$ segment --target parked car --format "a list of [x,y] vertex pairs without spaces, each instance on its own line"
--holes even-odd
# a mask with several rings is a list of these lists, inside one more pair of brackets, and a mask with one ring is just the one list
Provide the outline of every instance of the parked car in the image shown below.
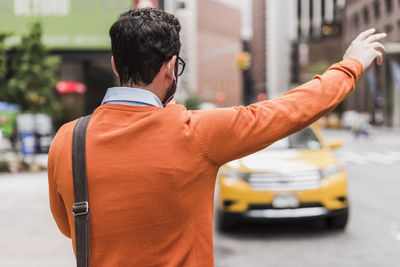
[[222,166],[218,174],[219,191],[217,212],[219,229],[223,231],[232,230],[240,220],[282,220],[306,218],[324,218],[328,227],[341,229],[345,228],[348,220],[349,210],[346,172],[339,164],[331,150],[341,146],[340,141],[334,141],[328,146],[324,141],[320,130],[317,125],[313,125],[275,143],[265,149]]

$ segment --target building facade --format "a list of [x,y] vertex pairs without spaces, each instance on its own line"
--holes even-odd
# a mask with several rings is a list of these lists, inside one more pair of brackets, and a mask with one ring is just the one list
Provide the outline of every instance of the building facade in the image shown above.
[[197,57],[198,63],[198,93],[207,101],[212,102],[218,106],[225,107],[236,105],[241,105],[243,101],[242,96],[243,87],[242,80],[242,72],[236,67],[235,62],[236,54],[242,50],[241,33],[241,13],[239,9],[227,5],[223,3],[212,0],[203,0],[198,2],[198,53]]
[[165,10],[174,14],[178,17],[182,26],[181,40],[182,44],[182,57],[187,64],[186,72],[180,78],[176,98],[178,102],[182,102],[192,94],[199,95],[204,101],[212,103],[220,107],[224,107],[242,104],[242,82],[241,71],[236,68],[235,63],[235,57],[237,53],[241,51],[241,14],[240,10],[224,3],[220,1],[210,0],[164,0],[164,7]]
[[267,73],[266,54],[266,14],[266,1],[259,1],[255,0],[257,1],[252,1],[253,8],[252,9],[252,18],[253,34],[249,44],[250,48],[250,52],[252,56],[250,74],[252,81],[252,90],[251,97],[254,103],[257,99],[258,95],[267,93],[267,82],[266,77]]
[[198,33],[196,32],[198,19],[197,18],[198,14],[197,10],[198,8],[196,0],[164,0],[163,4],[164,10],[177,16],[182,26],[180,35],[182,44],[181,51],[181,56],[184,60],[186,64],[185,73],[179,79],[177,92],[175,97],[179,102],[183,102],[190,94],[196,92],[197,86],[197,80],[198,74],[197,67],[197,54],[198,50],[197,41]]
[[[341,59],[343,49],[342,44],[342,12],[345,4],[345,0],[301,0],[293,1],[265,0],[263,1],[253,1],[253,37],[250,43],[250,47],[253,57],[251,71],[253,82],[254,97],[262,92],[266,92],[269,99],[278,96],[302,82],[309,80],[315,73],[307,73],[307,69],[316,69],[311,65],[320,65],[324,61],[324,67]],[[298,75],[303,71],[307,75]]]
[[62,119],[56,125],[60,125],[64,122],[72,120],[78,117],[92,112],[101,102],[108,87],[118,84],[110,64],[110,40],[108,34],[109,29],[113,22],[117,19],[119,14],[135,6],[135,0],[115,0],[111,1],[93,0],[51,0],[9,0],[0,2],[0,31],[12,32],[13,36],[7,39],[7,45],[11,46],[19,42],[21,35],[27,31],[29,24],[39,20],[42,24],[43,32],[42,39],[51,54],[60,56],[61,60],[60,73],[60,80],[67,81],[73,81],[83,83],[87,87],[86,95],[75,98],[71,95],[61,99],[62,107]]
[[249,45],[252,58],[250,73],[252,81],[252,96],[253,102],[265,99],[265,97],[270,99],[279,96],[291,88],[291,70],[292,66],[291,55],[293,51],[292,43],[297,41],[297,1],[265,0],[252,0],[252,22],[253,34]]
[[292,88],[291,81],[291,68],[293,63],[291,59],[292,49],[292,45],[297,39],[297,28],[298,22],[296,14],[298,6],[296,1],[268,0],[266,2],[266,76],[267,92],[268,98],[275,98]]
[[343,43],[343,14],[346,1],[336,0],[298,0],[297,15],[299,23],[297,27],[298,37],[297,47],[298,51],[298,64],[299,70],[303,75],[297,77],[299,82],[304,82],[309,79],[317,73],[321,73],[330,65],[338,61],[342,58],[344,50]]
[[390,126],[400,127],[400,24],[400,1],[394,0],[351,0],[347,2],[345,13],[345,39],[344,41],[347,45],[360,32],[372,27],[376,28],[378,32],[386,32],[389,36],[383,41],[388,50],[385,57],[383,66],[374,65],[364,73],[363,77],[357,85],[357,89],[348,99],[346,108],[354,110],[368,112],[377,124],[383,124]]

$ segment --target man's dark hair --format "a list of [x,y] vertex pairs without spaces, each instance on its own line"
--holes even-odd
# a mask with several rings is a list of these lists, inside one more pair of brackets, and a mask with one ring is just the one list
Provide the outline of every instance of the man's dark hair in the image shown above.
[[112,53],[114,58],[115,66],[120,78],[121,85],[126,83],[145,86],[151,83],[159,71],[163,63],[168,60],[174,55],[179,55],[181,46],[179,33],[181,28],[179,21],[175,16],[158,9],[148,8],[131,10],[121,14],[119,18],[111,27],[109,33],[111,40]]

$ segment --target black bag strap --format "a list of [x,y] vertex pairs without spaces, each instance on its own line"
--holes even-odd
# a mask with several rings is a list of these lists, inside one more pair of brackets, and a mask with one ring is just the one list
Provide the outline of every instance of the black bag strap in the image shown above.
[[89,206],[88,202],[87,183],[86,160],[86,132],[91,116],[89,115],[79,119],[74,128],[72,147],[72,168],[73,172],[74,194],[75,202],[72,209],[73,214],[75,218],[75,237],[76,251],[77,267],[89,267],[89,247],[90,227]]

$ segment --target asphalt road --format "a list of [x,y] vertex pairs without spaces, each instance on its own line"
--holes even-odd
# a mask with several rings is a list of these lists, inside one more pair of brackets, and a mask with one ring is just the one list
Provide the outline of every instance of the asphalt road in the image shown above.
[[215,249],[215,267],[280,266],[305,266],[309,267],[318,266],[400,266],[400,132],[396,131],[378,130],[370,140],[355,140],[349,132],[343,131],[324,131],[327,138],[335,136],[340,137],[344,146],[335,152],[344,165],[348,175],[349,191],[351,210],[349,223],[345,231],[326,230],[322,222],[300,222],[265,224],[244,224],[235,232],[228,234],[215,233],[214,239]]
[[[347,131],[327,131],[326,136],[337,136],[342,138],[345,146],[335,152],[345,165],[348,173],[351,208],[351,215],[349,225],[345,231],[327,231],[320,222],[313,223],[305,222],[262,224],[244,224],[236,232],[228,234],[215,233],[215,267],[268,266],[310,266],[400,266],[400,131],[379,130],[371,140],[354,140]],[[0,175],[0,267],[26,266],[33,267],[56,266],[60,267],[75,266],[75,262],[70,241],[59,232],[49,212],[47,190],[47,180],[45,172],[36,174]]]

